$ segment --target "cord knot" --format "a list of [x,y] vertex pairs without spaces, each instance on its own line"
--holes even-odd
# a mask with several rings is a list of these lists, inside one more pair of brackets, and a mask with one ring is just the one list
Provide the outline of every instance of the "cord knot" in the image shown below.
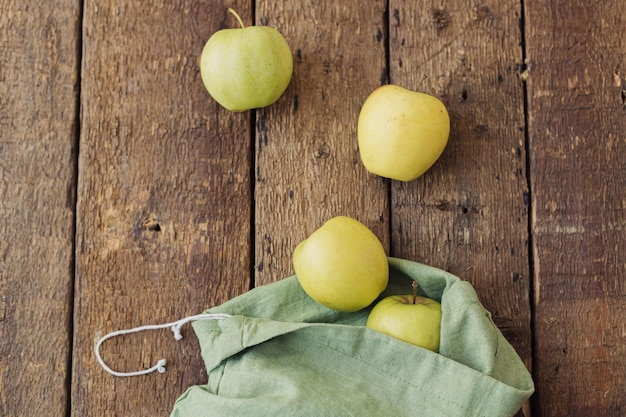
[[142,326],[126,330],[120,330],[112,332],[99,339],[96,344],[95,349],[95,354],[99,363],[105,371],[115,376],[121,377],[145,375],[157,371],[164,374],[166,370],[165,366],[166,364],[166,359],[160,359],[154,367],[134,372],[120,372],[112,370],[104,361],[100,353],[101,346],[107,339],[118,336],[149,330],[165,329],[169,327],[173,331],[175,340],[180,341],[183,337],[181,331],[182,326],[187,323],[200,320],[220,320],[232,317],[228,314],[222,313],[204,313],[197,315],[189,316],[172,323],[156,325],[150,325]]

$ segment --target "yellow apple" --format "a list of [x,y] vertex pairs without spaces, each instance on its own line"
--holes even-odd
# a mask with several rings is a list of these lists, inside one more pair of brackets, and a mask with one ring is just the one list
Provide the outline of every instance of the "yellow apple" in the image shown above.
[[317,302],[332,309],[349,312],[359,310],[371,304],[382,292],[387,287],[389,275],[388,260],[384,249],[378,238],[367,226],[350,217],[338,216],[329,220],[307,238],[298,244],[293,254],[293,264],[298,281],[306,293]]
[[411,344],[425,348],[435,352],[439,351],[442,312],[440,303],[427,297],[418,296],[414,294],[408,295],[394,295],[383,298],[374,306],[369,315],[366,323],[367,327]]
[[229,12],[235,15],[241,27],[219,30],[210,37],[203,49],[200,59],[201,78],[210,95],[221,105],[229,110],[239,112],[251,109],[269,106],[278,100],[286,89],[291,79],[293,70],[293,57],[288,44],[280,32],[270,26],[255,26],[245,27],[241,19],[230,7]]
[[410,181],[419,177],[431,167],[441,155],[448,141],[450,130],[450,120],[446,107],[439,99],[427,94],[406,89],[396,85],[386,85],[376,89],[365,101],[359,114],[357,131],[359,150],[362,162],[367,170],[382,177],[403,181]]

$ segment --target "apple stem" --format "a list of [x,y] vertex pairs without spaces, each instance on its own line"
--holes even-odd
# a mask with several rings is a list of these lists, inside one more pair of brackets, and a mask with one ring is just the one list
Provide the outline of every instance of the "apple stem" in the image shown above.
[[228,10],[228,12],[235,16],[235,17],[241,26],[241,28],[245,28],[245,26],[241,18],[237,13],[236,11],[229,7]]
[[413,281],[412,285],[413,303],[414,304],[416,304],[417,294],[417,289],[418,285],[416,281]]

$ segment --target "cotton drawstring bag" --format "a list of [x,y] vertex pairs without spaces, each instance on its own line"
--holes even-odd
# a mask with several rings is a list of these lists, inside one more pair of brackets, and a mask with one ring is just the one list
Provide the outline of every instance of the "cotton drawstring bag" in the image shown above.
[[294,276],[252,290],[204,313],[192,325],[200,343],[201,353],[208,372],[208,384],[190,387],[174,404],[170,417],[354,416],[497,417],[514,415],[534,391],[533,381],[523,362],[495,325],[470,284],[444,271],[411,261],[389,258],[390,272],[389,286],[381,296],[410,293],[412,280],[418,282],[420,294],[439,301],[443,307],[439,353],[411,345],[364,327],[370,308],[352,313],[338,312],[318,304],[305,293]]

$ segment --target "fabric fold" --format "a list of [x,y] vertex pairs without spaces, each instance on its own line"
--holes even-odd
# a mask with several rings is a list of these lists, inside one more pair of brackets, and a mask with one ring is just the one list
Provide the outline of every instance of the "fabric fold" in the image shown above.
[[208,384],[189,388],[174,405],[171,417],[240,416],[416,416],[513,416],[534,391],[532,379],[523,362],[492,321],[489,313],[480,303],[472,286],[447,272],[414,262],[390,258],[390,285],[381,297],[389,294],[410,293],[412,280],[418,281],[421,294],[442,301],[441,349],[436,353],[408,344],[364,327],[370,308],[353,313],[341,313],[319,305],[304,293],[295,276],[254,289],[217,307],[210,309],[206,313],[226,313],[233,317],[217,321],[200,321],[193,323],[209,375]]

